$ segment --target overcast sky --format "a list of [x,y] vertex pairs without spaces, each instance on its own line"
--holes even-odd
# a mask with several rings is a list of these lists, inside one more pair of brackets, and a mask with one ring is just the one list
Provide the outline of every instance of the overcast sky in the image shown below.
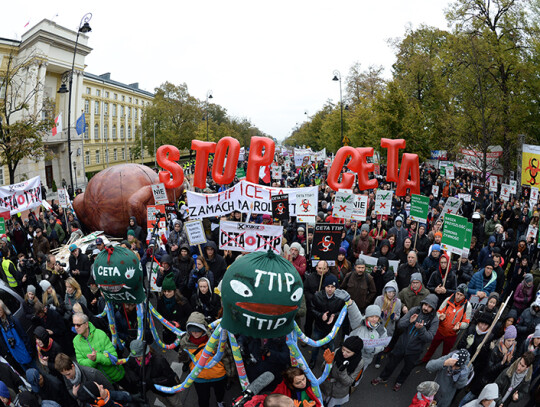
[[[177,84],[186,82],[191,95],[204,100],[208,90],[213,90],[214,102],[226,108],[231,115],[248,118],[264,132],[281,140],[288,136],[296,125],[306,119],[305,111],[313,115],[329,99],[339,102],[339,84],[332,81],[332,70],[339,69],[345,78],[351,65],[359,61],[365,69],[370,65],[384,65],[386,77],[390,77],[394,54],[386,40],[402,36],[408,23],[415,27],[424,24],[445,29],[444,9],[449,5],[449,0],[392,0],[378,1],[356,0],[339,1],[297,0],[265,2],[255,1],[100,1],[89,2],[28,0],[5,2],[0,18],[0,37],[20,39],[23,32],[45,18],[72,29],[76,29],[83,15],[90,11],[93,15],[88,45],[94,50],[86,59],[87,71],[96,74],[111,72],[111,78],[124,83],[139,82],[141,88],[150,91],[166,81]],[[28,21],[31,26],[23,28]]]

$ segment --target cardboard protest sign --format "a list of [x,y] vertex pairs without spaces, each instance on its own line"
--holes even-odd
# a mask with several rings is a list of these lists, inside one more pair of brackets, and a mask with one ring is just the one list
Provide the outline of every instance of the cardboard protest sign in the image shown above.
[[332,215],[334,218],[351,219],[354,208],[354,203],[356,198],[352,191],[350,192],[344,190],[340,190],[336,193]]
[[449,213],[444,217],[443,236],[441,242],[444,250],[461,255],[464,246],[467,226],[468,223],[466,218]]
[[160,264],[157,260],[158,259],[153,258],[155,259],[152,265],[150,259],[146,264],[146,271],[148,276],[150,276],[150,290],[154,292],[160,292],[162,291],[162,287],[158,287],[157,284],[157,278],[159,270]]
[[471,195],[469,194],[460,193],[459,195],[458,193],[458,198],[462,200],[464,202],[471,202]]
[[527,200],[528,200],[531,194],[531,186],[529,185],[522,185],[521,188],[521,198]]
[[531,237],[533,241],[536,238],[538,234],[538,228],[531,225],[529,225],[528,228],[526,237],[528,242]]
[[461,204],[461,200],[458,198],[452,197],[450,197],[446,200],[441,217],[445,219],[445,215],[448,214],[457,214],[460,208]]
[[254,224],[240,222],[220,221],[219,246],[220,250],[225,250],[249,252],[266,251],[271,250],[277,254],[281,254],[281,245],[283,237],[283,227],[274,225]]
[[342,233],[345,227],[345,224],[316,224],[314,228],[314,232],[312,246],[312,250],[311,254],[313,259],[318,260],[335,260],[338,255],[342,240]]
[[280,166],[276,166],[272,168],[272,179],[277,180],[281,180],[282,176],[282,167]]
[[377,189],[376,193],[375,206],[375,213],[378,215],[390,215],[391,213],[392,200],[393,196],[393,191]]
[[452,166],[447,166],[446,169],[446,178],[450,180],[453,180],[455,177],[454,167]]
[[[373,273],[375,267],[377,267],[378,258],[373,257],[362,254],[361,253],[358,257],[364,260],[366,265],[366,272],[369,273]],[[395,275],[395,273],[397,273],[399,265],[399,260],[389,260],[389,268],[388,272],[390,272]]]
[[473,184],[472,189],[472,197],[476,203],[481,204],[483,204],[484,198],[484,187],[481,185],[477,184]]
[[165,189],[163,182],[158,184],[155,184],[151,185],[152,191],[156,205],[165,204],[169,202]]
[[296,203],[296,212],[297,216],[307,216],[305,215],[315,216],[317,215],[318,205],[318,193],[317,188],[299,188],[294,195]]
[[284,164],[284,169],[287,173],[288,172],[290,171],[291,163],[290,161],[285,161]]
[[57,192],[58,193],[58,197],[59,205],[63,208],[68,208],[69,204],[68,205],[69,199],[68,194],[65,188],[59,188]]
[[464,257],[468,258],[469,255],[471,242],[472,238],[473,224],[469,222],[467,222],[465,239],[464,242],[462,253],[462,257]]
[[533,204],[533,205],[537,203],[538,201],[538,193],[539,191],[537,187],[531,187],[530,192],[530,196],[529,200],[534,203]]
[[472,316],[476,312],[481,305],[485,305],[488,301],[488,297],[485,297],[481,299],[476,295],[471,295],[469,302],[471,304],[472,310]]
[[501,186],[500,198],[504,201],[509,201],[511,192],[511,186],[503,183]]
[[517,192],[517,181],[515,180],[510,180],[510,184],[511,190],[510,189],[511,194],[516,194]]
[[280,194],[278,195],[272,195],[271,200],[272,198],[272,217],[281,221],[289,219],[289,196],[286,194]]
[[438,197],[439,195],[439,186],[437,185],[433,185],[432,188],[432,194],[435,196],[433,197]]
[[192,220],[194,221],[185,222],[184,225],[186,232],[190,245],[196,245],[203,244],[207,242],[206,235],[202,223],[202,221],[198,220]]
[[410,216],[413,221],[424,223],[426,223],[429,212],[429,198],[425,196],[412,194],[411,198],[410,211]]
[[351,217],[352,220],[361,221],[365,221],[367,217],[368,205],[368,201],[369,197],[366,195],[356,195],[356,198],[354,202],[354,208]]
[[489,190],[492,192],[497,192],[498,188],[498,177],[493,175],[489,177]]

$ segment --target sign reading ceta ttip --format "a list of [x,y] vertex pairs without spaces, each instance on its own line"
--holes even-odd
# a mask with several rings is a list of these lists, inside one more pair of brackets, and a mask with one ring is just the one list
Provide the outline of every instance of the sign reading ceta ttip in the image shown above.
[[274,225],[242,223],[244,222],[221,221],[219,235],[219,249],[224,250],[247,252],[267,251],[271,250],[276,254],[281,254],[281,244],[283,237],[283,227]]
[[413,221],[425,223],[427,219],[429,212],[429,197],[424,196],[420,195],[412,195],[411,197],[410,216]]
[[[220,185],[231,184],[235,177],[241,148],[238,140],[230,137],[221,138],[218,143],[193,140],[190,148],[196,152],[195,170],[193,176],[193,186],[199,188],[206,188],[206,183],[209,158],[210,154],[215,154],[211,172],[214,182]],[[374,147],[358,147],[344,146],[339,149],[327,174],[327,184],[335,191],[342,189],[352,189],[357,175],[359,190],[376,189],[379,181],[375,178],[370,179],[370,173],[374,173],[374,162],[369,163],[368,158],[374,157]],[[396,196],[403,196],[409,194],[420,194],[420,182],[419,159],[417,154],[403,153],[400,166],[399,162],[399,150],[405,149],[407,142],[403,139],[388,139],[382,138],[380,144],[381,148],[387,149],[387,167],[386,182],[396,182]],[[253,183],[259,183],[259,168],[271,165],[274,159],[275,149],[275,143],[272,139],[265,137],[251,137],[246,176],[246,180]],[[184,181],[184,174],[182,166],[178,162],[180,158],[180,152],[177,147],[170,145],[159,146],[156,156],[157,163],[164,169],[159,174],[159,179],[168,189],[180,187]],[[351,173],[342,171],[345,165]]]
[[466,218],[448,213],[444,219],[443,236],[441,242],[444,250],[457,254],[461,256],[465,241],[467,226],[468,223]]

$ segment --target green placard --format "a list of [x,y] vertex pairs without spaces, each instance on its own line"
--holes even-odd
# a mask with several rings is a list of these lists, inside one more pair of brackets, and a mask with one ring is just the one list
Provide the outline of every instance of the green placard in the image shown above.
[[442,242],[443,248],[448,251],[461,255],[464,246],[468,221],[464,217],[452,214],[447,214],[444,219],[444,224]]
[[446,177],[446,166],[442,166],[442,168],[441,166],[439,170],[440,176],[444,177],[445,175]]
[[244,168],[237,168],[236,173],[236,177],[240,179],[241,178],[245,177],[246,175]]
[[0,217],[0,234],[5,234],[6,232],[5,223],[5,219],[2,217]]
[[425,223],[427,219],[429,211],[429,198],[425,196],[417,195],[412,194],[411,198],[410,217],[414,221]]
[[464,242],[462,256],[467,256],[468,258],[472,238],[473,224],[469,222],[467,222],[465,239]]

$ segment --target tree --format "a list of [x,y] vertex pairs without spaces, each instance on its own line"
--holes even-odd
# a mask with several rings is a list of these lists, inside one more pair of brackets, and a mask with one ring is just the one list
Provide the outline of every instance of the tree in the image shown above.
[[20,57],[13,51],[4,57],[5,70],[1,73],[3,76],[0,81],[0,147],[0,166],[7,166],[9,174],[9,184],[15,183],[15,171],[23,159],[28,158],[37,160],[44,157],[46,153],[43,138],[52,127],[54,122],[52,118],[53,106],[50,101],[45,100],[39,105],[36,100],[43,94],[43,82],[37,81],[33,88],[25,78],[34,76],[39,58],[35,55]]

